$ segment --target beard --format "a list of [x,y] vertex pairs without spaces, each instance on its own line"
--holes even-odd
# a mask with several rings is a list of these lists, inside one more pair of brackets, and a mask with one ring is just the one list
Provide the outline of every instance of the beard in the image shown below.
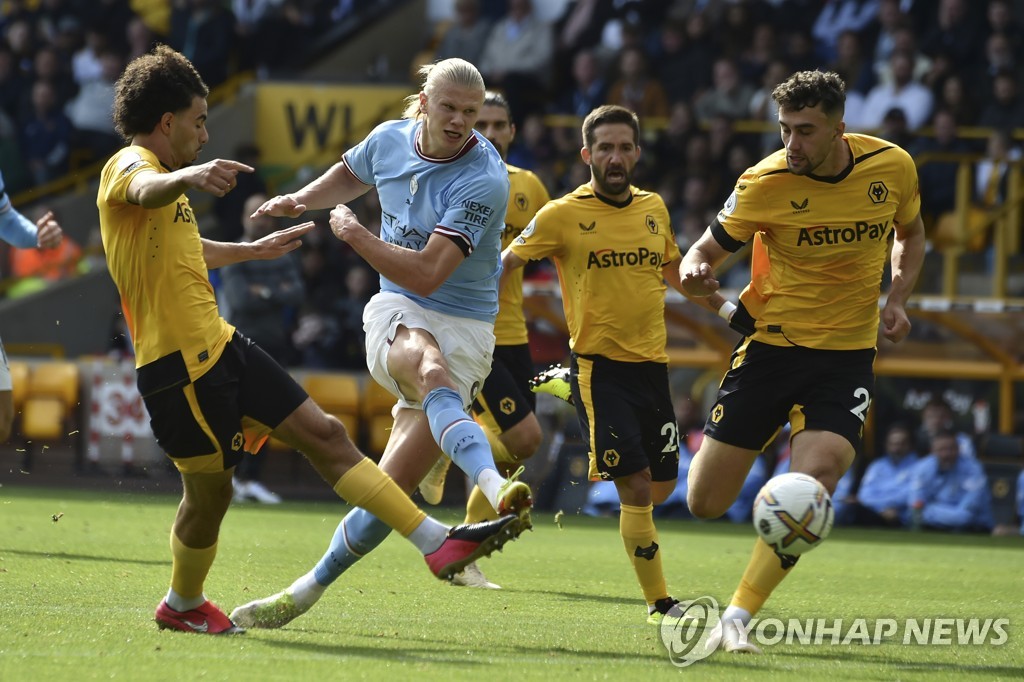
[[[601,193],[610,196],[617,195],[627,191],[631,183],[632,175],[631,171],[621,167],[616,167],[601,172],[594,169],[593,177],[594,181]],[[612,180],[608,179],[609,172],[617,172],[621,175]]]

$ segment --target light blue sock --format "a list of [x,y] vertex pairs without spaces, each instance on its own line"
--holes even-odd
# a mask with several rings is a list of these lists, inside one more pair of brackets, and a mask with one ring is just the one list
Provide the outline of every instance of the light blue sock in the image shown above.
[[313,572],[317,582],[324,586],[330,585],[343,573],[360,559],[379,545],[390,533],[392,529],[367,511],[357,507],[346,515],[338,526],[327,551],[315,567]]
[[480,475],[487,470],[497,471],[491,450],[481,427],[464,411],[460,396],[455,390],[445,387],[440,387],[429,392],[423,401],[423,408],[428,420],[434,439],[455,464],[466,473],[475,484],[479,484]]

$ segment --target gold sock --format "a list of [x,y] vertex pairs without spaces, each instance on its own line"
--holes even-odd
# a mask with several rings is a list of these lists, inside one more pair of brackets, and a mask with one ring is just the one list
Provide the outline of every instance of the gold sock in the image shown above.
[[333,487],[334,491],[351,505],[361,507],[375,516],[404,537],[408,537],[427,517],[398,486],[388,475],[383,472],[370,459],[364,458],[341,477]]
[[468,524],[497,519],[499,517],[488,500],[478,486],[474,486],[468,498],[466,507],[467,511],[464,523]]
[[789,573],[791,569],[783,569],[779,558],[767,543],[758,537],[755,544],[750,560],[730,603],[744,609],[753,615],[758,612],[773,591]]
[[172,530],[170,541],[172,556],[172,565],[171,588],[181,597],[190,599],[198,597],[203,594],[205,580],[216,556],[217,548],[217,543],[207,548],[201,549],[190,548],[184,545]]
[[653,504],[642,507],[621,504],[620,531],[627,554],[633,566],[646,601],[649,605],[669,596],[662,568],[662,560],[657,541],[658,537],[652,516]]
[[493,458],[500,471],[503,467],[499,466],[503,463],[512,464],[517,464],[518,460],[511,454],[494,430],[481,423],[484,434],[491,449]]

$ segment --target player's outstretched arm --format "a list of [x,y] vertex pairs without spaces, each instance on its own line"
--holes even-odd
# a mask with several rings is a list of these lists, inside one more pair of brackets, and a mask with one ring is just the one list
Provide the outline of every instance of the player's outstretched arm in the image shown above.
[[254,242],[242,243],[220,242],[201,238],[204,259],[208,268],[213,269],[240,262],[252,260],[267,260],[277,258],[300,247],[302,243],[301,238],[317,226],[314,222],[310,221],[274,232]]
[[0,240],[18,248],[31,248],[39,246],[38,235],[38,226],[13,207],[6,192],[2,173],[0,173]]
[[235,161],[223,159],[216,159],[200,165],[184,167],[170,173],[140,172],[132,179],[127,191],[127,197],[129,201],[148,209],[163,207],[174,202],[187,190],[193,188],[222,198],[237,185],[236,177],[239,172],[251,173],[255,171],[251,166]]
[[252,217],[263,215],[295,218],[308,210],[331,208],[351,201],[366,193],[371,186],[363,183],[350,171],[345,163],[341,160],[322,175],[298,191],[290,194],[276,196],[268,200],[253,213]]
[[364,227],[350,208],[342,203],[331,210],[330,219],[331,229],[335,236],[348,244],[381,275],[397,285],[420,296],[429,296],[446,280],[465,259],[465,255],[453,241],[435,232],[429,238],[423,249],[418,251],[383,241]]

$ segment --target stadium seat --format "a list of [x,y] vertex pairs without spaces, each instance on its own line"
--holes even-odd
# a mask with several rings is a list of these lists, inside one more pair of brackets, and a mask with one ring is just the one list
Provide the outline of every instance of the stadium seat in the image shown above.
[[16,416],[21,409],[28,392],[28,385],[30,374],[30,368],[27,362],[16,361],[11,361],[9,365],[12,383],[12,394],[13,408]]
[[[20,436],[26,443],[24,465],[25,470],[31,470],[37,446],[48,441],[62,441],[78,432],[79,384],[80,380],[78,364],[68,361],[47,361],[36,365],[30,372],[21,415]],[[74,438],[75,443],[81,443],[81,438]]]
[[67,411],[71,411],[79,402],[79,369],[75,363],[68,361],[49,361],[38,364],[31,373],[28,385],[27,399],[46,397],[58,399]]
[[359,382],[354,375],[339,373],[321,373],[315,372],[306,375],[302,382],[304,388],[310,396],[325,412],[338,418],[344,425],[353,442],[359,437],[359,409],[360,395]]
[[30,441],[48,441],[59,440],[63,435],[66,411],[64,406],[60,399],[49,397],[33,397],[26,400],[22,414],[21,425],[21,432],[24,438]]
[[389,439],[393,423],[392,409],[396,402],[396,398],[371,377],[367,377],[366,383],[364,387],[362,405],[362,416],[367,435],[365,444],[370,454],[378,457],[382,455]]
[[1021,470],[1021,465],[1017,463],[987,461],[983,463],[984,469],[991,493],[992,514],[995,525],[1018,525],[1016,505],[1016,483]]
[[978,452],[979,458],[984,460],[1015,461],[1024,464],[1024,438],[1014,435],[997,434],[993,433],[983,437],[979,443]]

